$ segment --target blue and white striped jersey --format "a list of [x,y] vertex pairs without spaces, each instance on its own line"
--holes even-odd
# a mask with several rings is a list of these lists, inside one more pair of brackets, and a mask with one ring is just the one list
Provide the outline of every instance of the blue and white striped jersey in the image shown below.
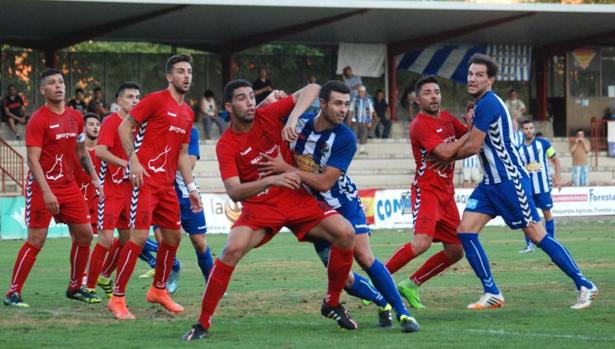
[[346,174],[348,168],[356,151],[356,138],[348,126],[341,124],[332,129],[317,133],[314,129],[314,119],[316,115],[311,113],[305,113],[298,119],[296,130],[299,138],[290,144],[298,168],[305,171],[316,173],[322,173],[328,166],[338,168],[342,173],[338,180],[328,192],[317,192],[306,186],[307,190],[334,209],[351,204],[355,204],[359,200],[357,187]]
[[527,173],[520,159],[520,156],[514,142],[512,121],[504,103],[494,92],[488,91],[475,103],[474,126],[485,133],[485,137],[483,145],[479,154],[484,176],[482,181],[486,184],[495,184],[500,183],[505,180],[519,179],[523,177],[527,177]]
[[463,159],[463,168],[479,168],[479,160],[478,155],[474,155]]
[[[199,137],[199,133],[197,129],[193,127],[191,130],[191,132],[188,151],[188,155],[194,156],[198,159],[200,159]],[[180,171],[178,169],[176,172],[175,188],[178,198],[189,198],[189,192],[184,181]]]
[[523,144],[525,137],[522,130],[520,129],[519,129],[513,132],[514,137],[513,140],[514,145],[518,148]]
[[534,194],[551,192],[552,188],[552,181],[549,172],[549,165],[548,158],[551,158],[557,155],[554,149],[551,145],[549,141],[543,138],[535,137],[533,141],[529,144],[523,143],[519,149],[519,153],[532,182],[533,192]]

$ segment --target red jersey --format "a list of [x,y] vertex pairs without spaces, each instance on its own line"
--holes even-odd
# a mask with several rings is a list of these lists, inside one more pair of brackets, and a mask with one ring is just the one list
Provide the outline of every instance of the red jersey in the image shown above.
[[39,161],[44,175],[51,189],[64,187],[69,185],[74,181],[75,165],[76,161],[75,156],[76,142],[84,142],[84,125],[83,116],[77,111],[71,108],[66,107],[62,114],[58,114],[50,110],[44,105],[35,112],[26,126],[26,147],[37,147],[41,148],[41,153]]
[[[85,200],[88,201],[88,206],[90,200],[93,200],[96,196],[96,190],[92,182],[91,176],[86,173],[78,159],[76,159],[75,166],[75,180],[82,193]],[[92,163],[95,171],[98,173],[100,166],[100,161],[95,157],[95,148],[86,148],[92,160]]]
[[[230,126],[220,138],[216,146],[216,150],[222,181],[232,177],[239,177],[242,183],[255,181],[262,178],[258,168],[256,164],[265,160],[260,154],[265,153],[273,157],[277,156],[279,148],[282,152],[284,159],[289,163],[293,163],[292,157],[285,142],[283,141],[281,133],[285,123],[283,119],[290,114],[295,104],[292,95],[282,100],[257,109],[251,130],[244,133],[235,133]],[[289,191],[290,189],[273,186],[267,190],[249,198],[243,201],[258,203],[266,201],[270,203],[278,201],[273,198],[278,197],[285,191]]]
[[136,144],[140,142],[140,136],[143,137],[137,153],[140,162],[149,175],[144,177],[145,183],[154,187],[165,186],[173,186],[175,178],[180,150],[182,144],[189,144],[190,136],[194,118],[193,111],[187,103],[178,104],[167,89],[147,95],[135,106],[130,113],[137,122],[142,124],[138,131]]
[[438,144],[454,142],[462,136],[468,131],[467,127],[451,114],[442,110],[437,118],[420,112],[412,122],[409,130],[412,149],[416,165],[416,172],[413,187],[417,186],[423,189],[427,189],[443,191],[450,194],[454,194],[453,178],[454,180],[454,163],[441,170],[435,170],[428,168],[431,164],[426,159],[431,152]]
[[[98,139],[98,145],[103,145],[107,147],[108,151],[118,158],[125,160],[128,158],[122,146],[118,131],[118,129],[123,119],[116,112],[106,117],[103,122],[100,129]],[[125,192],[122,185],[127,179],[125,175],[125,168],[113,165],[107,163],[105,170],[104,183],[103,181],[105,195],[118,196],[123,197]]]

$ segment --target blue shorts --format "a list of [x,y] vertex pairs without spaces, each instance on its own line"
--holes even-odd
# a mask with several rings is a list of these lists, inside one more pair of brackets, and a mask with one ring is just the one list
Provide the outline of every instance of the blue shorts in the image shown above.
[[356,235],[370,233],[370,229],[367,223],[365,215],[362,207],[358,199],[350,204],[337,208],[336,211],[341,214],[344,218],[350,222],[354,229]]
[[191,235],[196,234],[207,234],[207,229],[204,212],[202,211],[196,213],[192,212],[191,205],[189,198],[180,198],[179,201],[180,205],[181,217],[181,224],[186,233]]
[[553,206],[553,204],[552,197],[550,192],[545,192],[543,193],[538,193],[533,195],[533,200],[535,204],[536,207],[541,209],[544,210],[551,210]]
[[469,212],[474,212],[486,214],[493,217],[497,216],[501,216],[507,225],[512,229],[526,228],[530,222],[539,222],[540,218],[531,194],[532,190],[529,178],[526,177],[519,180],[517,187],[512,180],[505,180],[497,184],[485,184],[481,182],[477,188],[473,191],[468,200],[465,210]]

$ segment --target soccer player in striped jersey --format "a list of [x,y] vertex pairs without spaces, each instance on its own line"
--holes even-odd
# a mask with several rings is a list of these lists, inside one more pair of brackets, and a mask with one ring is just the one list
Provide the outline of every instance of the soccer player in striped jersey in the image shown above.
[[545,233],[532,196],[529,177],[521,161],[519,153],[513,142],[513,130],[511,118],[503,102],[491,89],[497,75],[498,67],[492,58],[483,54],[476,54],[471,57],[468,73],[468,93],[476,99],[473,123],[469,138],[456,153],[455,158],[460,159],[479,153],[484,173],[483,180],[470,196],[457,233],[463,247],[467,260],[484,287],[484,293],[476,302],[469,304],[467,308],[477,310],[501,307],[504,303],[504,298],[496,284],[490,269],[489,260],[477,235],[494,216],[501,216],[511,229],[522,229],[525,234],[544,251],[559,268],[574,281],[577,291],[577,300],[571,309],[582,309],[590,306],[594,297],[599,293],[597,287],[585,277],[566,248],[558,241]]
[[[379,314],[380,326],[391,327],[389,303],[393,306],[404,332],[418,332],[420,327],[407,310],[390,274],[382,262],[375,257],[369,243],[370,230],[363,211],[356,186],[347,174],[347,170],[356,150],[356,138],[351,129],[343,123],[350,105],[350,89],[340,81],[329,81],[322,86],[319,97],[321,109],[318,114],[306,113],[299,118],[295,129],[298,136],[289,143],[298,169],[284,161],[280,153],[277,158],[262,153],[267,160],[259,165],[265,176],[287,172],[291,173],[296,172],[307,190],[320,200],[336,210],[353,225],[356,234],[355,243],[354,258],[367,273],[378,291],[382,294],[377,300],[370,297],[375,293],[365,278],[355,273],[350,273],[346,281],[345,290],[351,295],[366,299],[370,299],[380,306]],[[325,241],[320,241],[315,244],[316,252],[327,267],[332,245]]]
[[[522,121],[522,128],[525,139],[519,150],[521,160],[529,174],[532,183],[533,195],[533,199],[536,206],[542,210],[545,221],[546,234],[553,238],[555,234],[554,220],[551,211],[553,204],[551,193],[553,184],[561,191],[562,184],[560,178],[560,161],[555,150],[548,140],[536,136],[533,122],[529,120]],[[526,248],[520,251],[520,253],[525,253],[534,251],[534,245],[526,235]],[[549,171],[549,160],[553,166],[554,170],[553,183]]]

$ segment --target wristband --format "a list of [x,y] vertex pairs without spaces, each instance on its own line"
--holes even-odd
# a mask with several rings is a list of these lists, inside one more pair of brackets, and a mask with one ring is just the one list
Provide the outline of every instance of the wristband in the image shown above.
[[195,182],[191,182],[193,183],[189,183],[186,185],[189,192],[195,191],[199,191],[198,190],[197,186]]

